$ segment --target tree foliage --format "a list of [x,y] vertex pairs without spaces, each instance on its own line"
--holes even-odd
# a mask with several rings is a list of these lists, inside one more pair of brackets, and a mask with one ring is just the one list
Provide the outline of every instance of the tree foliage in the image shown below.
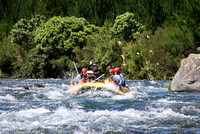
[[38,28],[41,23],[46,21],[46,18],[44,16],[36,15],[35,17],[29,20],[23,19],[22,19],[14,25],[12,30],[11,31],[11,38],[12,36],[11,40],[12,42],[18,44],[22,46],[28,50],[34,47],[33,45],[34,31],[34,30]]
[[127,62],[127,69],[128,77],[133,77],[139,79],[143,78],[148,79],[167,79],[172,78],[178,69],[180,65],[180,60],[188,56],[190,52],[194,51],[194,39],[190,31],[185,27],[180,28],[176,27],[164,27],[166,28],[161,28],[155,31],[155,34],[150,33],[152,32],[147,31],[143,32],[140,37],[135,43],[135,44],[128,48],[132,50],[128,54],[124,54],[128,57]]
[[0,70],[2,73],[2,77],[9,76],[13,74],[13,72],[15,72],[14,62],[16,62],[16,61],[24,58],[26,54],[26,51],[18,45],[13,45],[15,44],[11,43],[11,37],[9,36],[8,38],[4,38],[0,43]]
[[38,28],[35,33],[35,38],[34,38],[36,45],[37,48],[50,56],[54,58],[58,58],[62,55],[66,55],[70,56],[74,47],[78,46],[82,48],[86,43],[86,37],[93,32],[97,31],[97,29],[94,25],[90,25],[84,18],[68,17],[63,17],[65,18],[59,17],[54,17],[50,19],[45,23]]
[[120,37],[120,36],[127,41],[131,40],[131,39],[135,40],[140,34],[144,29],[144,25],[143,25],[140,23],[135,19],[135,15],[132,13],[127,12],[123,14],[118,16],[117,17],[111,31],[112,35]]
[[[45,77],[58,77],[65,71],[74,71],[73,62],[76,62],[79,70],[83,67],[86,67],[91,59],[98,63],[100,68],[105,72],[110,68],[118,66],[125,73],[127,78],[144,79],[171,79],[174,74],[178,69],[180,60],[200,46],[200,31],[199,33],[200,23],[199,15],[200,9],[200,1],[194,0],[182,0],[178,1],[170,0],[155,0],[151,1],[125,0],[120,1],[98,0],[93,0],[89,2],[86,0],[27,0],[22,0],[18,1],[14,0],[4,1],[0,1],[0,69],[0,77],[8,76],[17,77],[30,77],[34,78]],[[40,13],[41,16],[35,15]]]
[[21,77],[41,78],[48,77],[55,77],[60,75],[64,69],[68,69],[69,64],[73,62],[74,60],[74,56],[76,55],[73,51],[75,47],[82,48],[84,47],[87,41],[87,36],[93,33],[94,32],[99,31],[97,27],[88,23],[84,18],[70,17],[58,17],[56,16],[51,18],[46,22],[42,24],[37,28],[33,31],[34,35],[34,44],[37,44],[34,48],[29,51],[29,53],[26,58],[25,61],[19,61],[19,62],[15,64],[17,68],[20,68],[21,72]]

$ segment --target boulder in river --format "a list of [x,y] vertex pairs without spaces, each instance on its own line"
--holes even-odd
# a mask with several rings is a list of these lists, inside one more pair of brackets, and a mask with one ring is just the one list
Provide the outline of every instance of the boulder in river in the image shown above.
[[173,79],[171,85],[171,91],[180,92],[196,92],[196,91],[200,92],[200,54],[190,54],[189,56],[181,61],[181,66]]

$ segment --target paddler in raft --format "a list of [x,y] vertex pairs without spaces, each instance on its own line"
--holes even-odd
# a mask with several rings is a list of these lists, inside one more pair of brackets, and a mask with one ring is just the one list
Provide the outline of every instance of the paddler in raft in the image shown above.
[[121,86],[125,87],[126,86],[124,76],[121,72],[120,74],[120,67],[119,69],[118,67],[114,69],[114,71],[115,75],[114,75],[113,79],[116,80],[118,85]]
[[95,80],[95,76],[93,71],[92,70],[88,70],[87,73],[87,82],[91,82]]
[[[94,61],[92,60],[91,60],[89,65],[87,69],[90,70],[92,70],[95,77],[95,79],[99,77],[100,75],[101,77],[101,73],[99,69],[98,68],[97,64],[92,62]],[[93,68],[92,69],[92,67],[93,67]]]
[[115,84],[114,79],[113,81],[114,73],[114,69],[110,69],[109,72],[110,76],[109,79],[109,83],[111,83]]
[[76,77],[73,79],[73,83],[80,83],[78,84],[82,83],[86,83],[87,81],[87,69],[85,68],[83,68],[81,74],[80,74]]
[[95,75],[94,77],[93,71],[89,70],[88,70],[85,68],[83,68],[81,74],[79,74],[75,79],[74,77],[73,83],[75,83],[82,84],[87,82],[91,82],[95,80]]

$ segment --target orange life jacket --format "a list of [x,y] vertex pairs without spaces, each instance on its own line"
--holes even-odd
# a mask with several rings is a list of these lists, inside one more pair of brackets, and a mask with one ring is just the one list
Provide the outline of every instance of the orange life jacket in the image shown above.
[[109,79],[109,83],[111,83],[115,84],[114,80],[113,82],[113,77],[110,76]]
[[109,77],[109,82],[112,83],[114,81],[110,78]]
[[87,81],[87,78],[83,78],[80,80],[84,83],[88,82]]

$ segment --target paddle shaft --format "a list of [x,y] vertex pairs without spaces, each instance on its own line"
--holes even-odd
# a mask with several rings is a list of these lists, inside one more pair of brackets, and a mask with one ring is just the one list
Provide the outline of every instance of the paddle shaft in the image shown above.
[[73,78],[74,74],[72,72],[72,76],[71,83],[73,82]]
[[106,74],[102,74],[102,75],[95,79],[94,81],[98,80],[99,79],[105,75]]
[[74,66],[76,70],[77,74],[79,74],[78,70],[75,63],[74,62]]
[[116,80],[117,79],[113,77],[116,82],[120,85],[120,83]]

